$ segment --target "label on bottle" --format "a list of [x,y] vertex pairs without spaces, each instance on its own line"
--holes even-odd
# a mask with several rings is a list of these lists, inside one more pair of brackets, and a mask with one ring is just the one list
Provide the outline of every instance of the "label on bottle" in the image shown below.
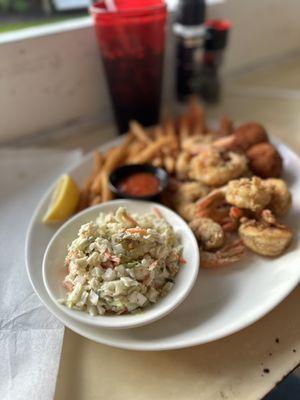
[[189,95],[198,92],[197,88],[199,79],[202,73],[204,50],[204,38],[198,36],[193,38],[185,38],[179,37],[177,41],[177,78],[177,94],[179,99],[183,99]]

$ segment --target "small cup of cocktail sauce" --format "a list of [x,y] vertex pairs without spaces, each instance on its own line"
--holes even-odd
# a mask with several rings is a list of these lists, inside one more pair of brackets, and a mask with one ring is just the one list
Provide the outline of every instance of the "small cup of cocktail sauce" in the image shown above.
[[111,173],[109,179],[110,189],[119,197],[123,198],[147,200],[158,200],[160,195],[166,188],[168,184],[168,174],[164,169],[155,167],[147,164],[133,164],[131,165],[125,165],[118,168]]

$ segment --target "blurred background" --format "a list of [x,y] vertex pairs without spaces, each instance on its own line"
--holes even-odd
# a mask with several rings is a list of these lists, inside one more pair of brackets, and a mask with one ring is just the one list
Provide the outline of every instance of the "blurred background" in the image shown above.
[[0,32],[5,32],[13,30],[35,26],[42,24],[55,22],[80,16],[86,15],[86,9],[90,2],[86,0],[0,0]]
[[[87,11],[88,0],[0,0],[0,115],[6,118],[0,118],[0,140],[69,128],[87,127],[96,124],[104,125],[112,122],[112,113],[98,47],[92,24],[92,20]],[[208,19],[214,18],[227,18],[233,24],[220,72],[226,98],[223,109],[234,113],[233,117],[243,118],[243,112],[239,108],[250,97],[269,98],[271,102],[282,99],[299,101],[299,81],[300,5],[298,0],[208,0],[206,14]],[[177,0],[168,0],[169,20],[166,44],[162,108],[168,110],[174,110],[174,50],[175,42],[172,26],[177,5]],[[295,129],[300,128],[300,122],[296,112],[297,106],[293,105],[289,109],[286,120]],[[237,96],[242,94],[242,102],[238,101],[235,107],[229,105],[233,95]],[[278,126],[277,113],[274,117],[274,127]],[[17,108],[18,118],[14,117]],[[22,106],[26,103],[26,109]]]

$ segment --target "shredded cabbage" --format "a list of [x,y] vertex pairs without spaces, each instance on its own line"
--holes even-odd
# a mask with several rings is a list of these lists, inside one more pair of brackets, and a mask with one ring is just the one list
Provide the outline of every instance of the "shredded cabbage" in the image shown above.
[[114,214],[100,214],[98,218],[81,226],[78,235],[69,246],[65,261],[65,265],[68,271],[63,283],[67,291],[64,298],[58,301],[68,307],[87,312],[92,315],[135,313],[156,302],[171,290],[180,267],[184,263],[180,241],[173,228],[164,218],[152,213],[142,215],[130,214],[121,206]]

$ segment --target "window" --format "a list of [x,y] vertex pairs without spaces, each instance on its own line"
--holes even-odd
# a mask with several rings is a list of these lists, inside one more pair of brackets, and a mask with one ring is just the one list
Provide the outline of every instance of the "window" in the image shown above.
[[[12,31],[19,29],[44,25],[50,23],[63,21],[87,15],[87,9],[93,0],[0,0],[0,33]],[[174,11],[179,0],[166,0],[170,11]],[[213,4],[224,1],[222,0],[206,0],[208,4]]]
[[81,16],[86,16],[87,14],[86,10],[90,3],[90,0],[0,0],[0,33],[14,30],[24,28],[38,26],[53,22],[57,22]]

